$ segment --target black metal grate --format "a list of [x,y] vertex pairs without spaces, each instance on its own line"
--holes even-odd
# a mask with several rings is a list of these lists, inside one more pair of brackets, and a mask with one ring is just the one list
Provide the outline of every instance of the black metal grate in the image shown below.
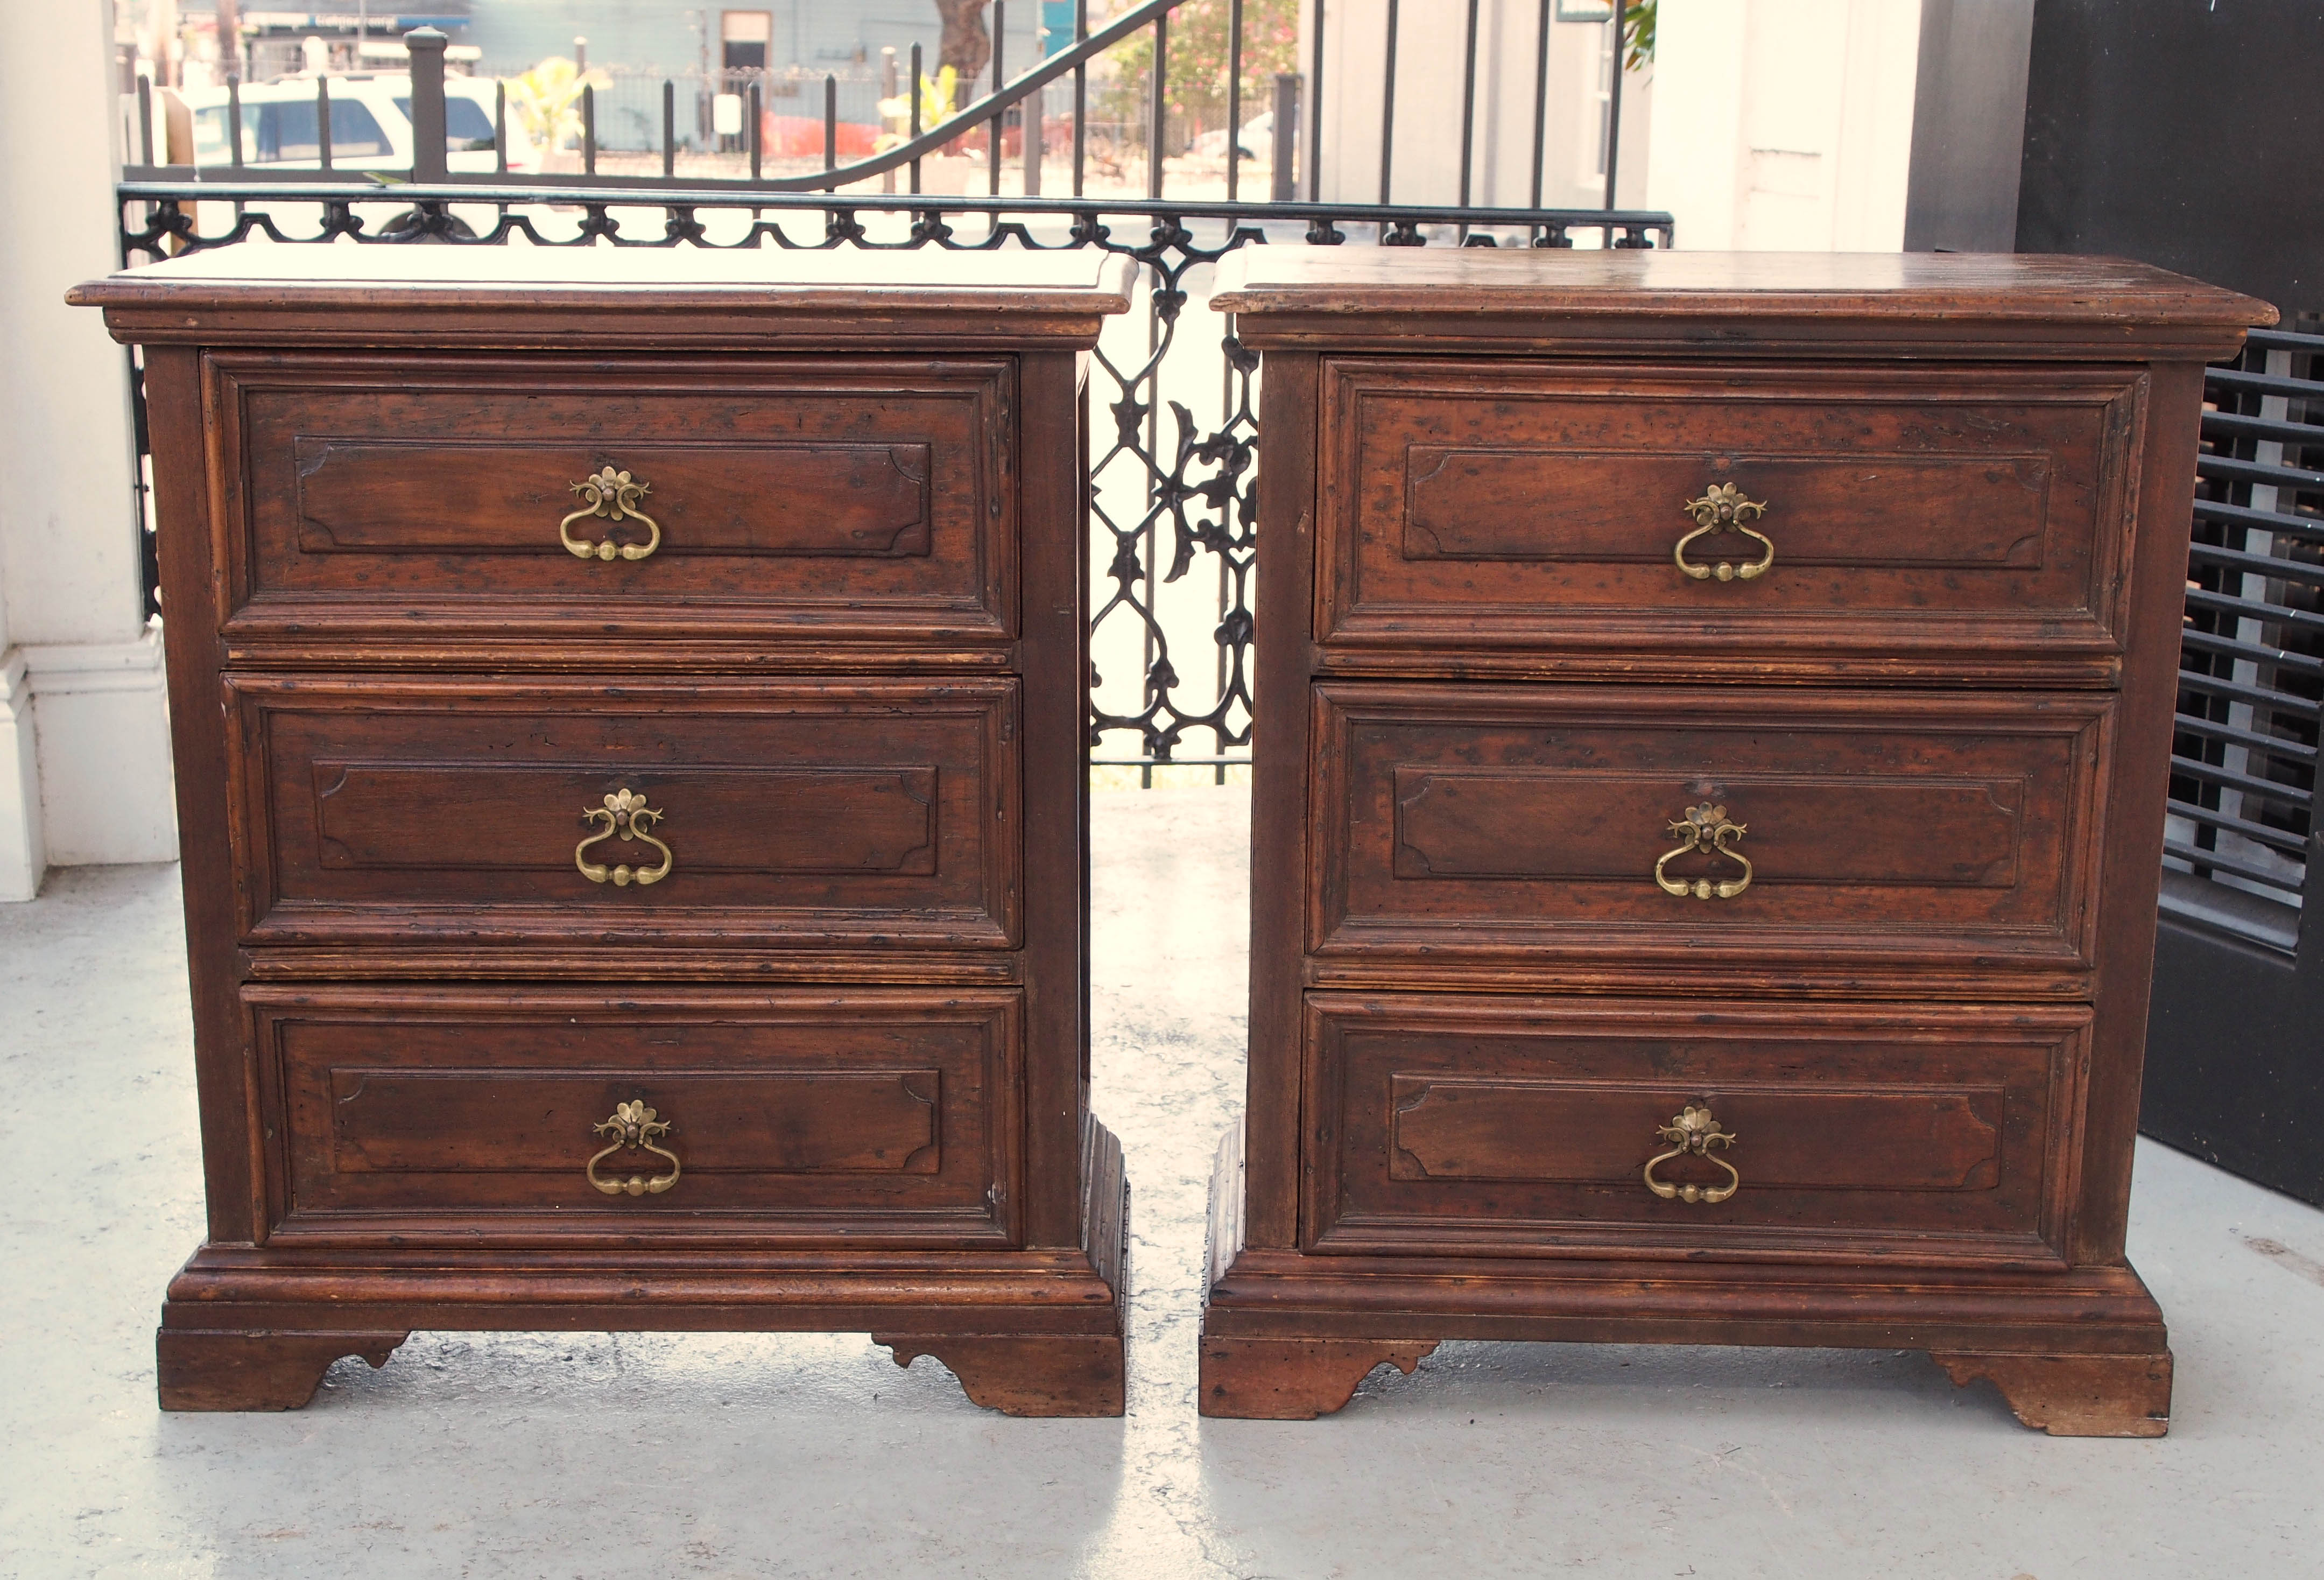
[[2165,907],[2286,950],[2296,938],[2316,781],[2320,704],[2324,704],[2324,333],[2255,330],[2238,363],[2212,369],[2208,383],[2190,564],[2165,856]]

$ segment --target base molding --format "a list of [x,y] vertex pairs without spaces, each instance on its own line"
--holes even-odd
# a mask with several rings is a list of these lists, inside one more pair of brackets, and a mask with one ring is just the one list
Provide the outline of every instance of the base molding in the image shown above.
[[2173,1366],[2161,1310],[2132,1267],[1897,1266],[1835,1261],[1724,1261],[1647,1255],[1426,1256],[1319,1253],[1244,1244],[1240,1132],[1229,1132],[1215,1161],[1202,1348],[1201,1413],[1213,1417],[1305,1419],[1340,1409],[1375,1367],[1393,1363],[1407,1373],[1443,1340],[1838,1347],[1926,1351],[1960,1383],[1990,1379],[2024,1424],[2058,1436],[2156,1437],[2167,1431]]
[[2160,1437],[2167,1434],[2173,1378],[2173,1356],[2166,1350],[2148,1354],[2099,1355],[1932,1353],[1932,1357],[1960,1385],[1990,1380],[2023,1424],[2059,1437]]
[[1246,1248],[1211,1286],[1203,1326],[1203,1414],[1264,1418],[1303,1418],[1340,1409],[1373,1366],[1392,1362],[1406,1371],[1441,1340],[1849,1347],[1928,1351],[1960,1383],[1990,1379],[2023,1422],[2057,1436],[2153,1437],[2167,1431],[2172,1368],[2161,1311],[2130,1267],[2054,1272],[1625,1261],[1351,1258]]
[[171,1411],[277,1411],[297,1409],[309,1402],[328,1369],[340,1358],[357,1354],[377,1370],[408,1337],[408,1332],[218,1331],[164,1326],[156,1333],[157,1378],[161,1408]]
[[177,816],[165,671],[158,628],[123,642],[25,646],[21,651],[38,727],[38,773],[47,860],[54,865],[170,861],[178,857]]
[[38,894],[47,864],[47,847],[43,827],[36,736],[26,662],[21,650],[0,650],[0,902],[30,901]]
[[1023,1417],[1120,1417],[1126,1409],[1126,1369],[1121,1335],[872,1334],[873,1343],[889,1347],[898,1366],[908,1368],[920,1354],[931,1355],[951,1370],[972,1402],[1004,1414]]
[[1382,1365],[1394,1365],[1406,1376],[1438,1345],[1433,1341],[1403,1342],[1321,1338],[1216,1338],[1205,1333],[1201,1343],[1199,1410],[1204,1417],[1264,1419],[1311,1419],[1343,1409],[1364,1379]]
[[1093,1118],[1083,1151],[1085,1246],[1067,1249],[910,1251],[868,1248],[741,1246],[719,1252],[579,1245],[510,1252],[464,1248],[396,1250],[205,1243],[171,1282],[156,1344],[161,1408],[171,1410],[293,1410],[309,1401],[332,1362],[356,1354],[378,1367],[410,1331],[869,1332],[903,1364],[925,1353],[950,1366],[973,1401],[1017,1416],[1119,1416],[1124,1412],[1123,1299],[1128,1195],[1118,1142]]

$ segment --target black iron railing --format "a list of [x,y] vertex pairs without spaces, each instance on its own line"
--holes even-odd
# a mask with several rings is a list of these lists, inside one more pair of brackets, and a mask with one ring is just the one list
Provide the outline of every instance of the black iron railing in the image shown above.
[[[1240,201],[1240,45],[1231,64],[1223,198],[1166,193],[1164,94],[1151,91],[1144,193],[1088,193],[1088,71],[1099,55],[1150,29],[1155,82],[1167,81],[1170,15],[1182,0],[1146,0],[1094,32],[1078,5],[1075,42],[931,128],[919,125],[918,92],[899,145],[845,165],[838,163],[835,87],[826,85],[822,168],[785,173],[769,168],[756,94],[745,120],[747,155],[733,176],[677,175],[681,138],[674,89],[663,94],[661,175],[600,171],[588,95],[582,97],[578,171],[512,177],[504,90],[497,106],[499,170],[456,172],[444,152],[442,35],[410,32],[412,121],[436,129],[418,141],[411,170],[391,176],[333,170],[328,153],[303,170],[244,164],[237,135],[228,164],[198,169],[154,164],[149,142],[119,186],[124,263],[228,245],[331,243],[807,248],[1102,248],[1137,260],[1145,313],[1112,327],[1097,351],[1091,453],[1093,547],[1091,741],[1094,762],[1151,768],[1166,762],[1225,768],[1248,760],[1256,458],[1256,359],[1202,303],[1210,265],[1244,245],[1668,245],[1670,216],[1611,207],[1618,112],[1609,112],[1608,205],[1603,210],[1538,208],[1517,209],[1471,206],[1465,148],[1457,204],[1388,203],[1393,124],[1383,132],[1381,203],[1291,201],[1303,186],[1312,197],[1322,145],[1309,115],[1305,182],[1295,181],[1298,79],[1277,79],[1270,201]],[[986,192],[973,197],[921,193],[924,162],[981,131]],[[1042,197],[1039,95],[1071,90],[1071,146],[1058,150],[1072,195]],[[1023,193],[1001,194],[1008,119],[1031,102],[1019,141]],[[1474,114],[1478,7],[1471,4],[1464,101]],[[1241,0],[1231,0],[1231,37],[1241,38]],[[1549,89],[1545,48],[1535,117]]]

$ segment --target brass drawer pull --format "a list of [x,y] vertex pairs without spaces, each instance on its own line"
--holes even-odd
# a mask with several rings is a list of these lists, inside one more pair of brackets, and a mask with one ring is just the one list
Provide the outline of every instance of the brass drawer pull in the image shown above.
[[[1642,1177],[1648,1189],[1660,1199],[1716,1205],[1730,1198],[1739,1187],[1739,1174],[1732,1165],[1714,1154],[1711,1149],[1730,1147],[1738,1138],[1721,1129],[1707,1105],[1699,1107],[1691,1104],[1656,1132],[1658,1138],[1676,1144],[1646,1163]],[[1729,1182],[1722,1187],[1704,1187],[1692,1184],[1677,1185],[1656,1179],[1655,1170],[1659,1164],[1687,1155],[1705,1158],[1726,1173]]]
[[[669,875],[675,863],[672,849],[648,831],[666,815],[647,807],[645,797],[625,788],[604,798],[603,807],[584,808],[585,823],[604,823],[603,830],[590,835],[576,845],[574,857],[577,870],[593,882],[626,886],[633,882],[641,887],[656,883]],[[586,860],[591,846],[614,837],[641,842],[661,852],[659,865],[641,869],[624,864],[609,866]]]
[[[1775,551],[1772,540],[1745,523],[1764,517],[1767,505],[1746,499],[1732,483],[1712,486],[1701,497],[1688,502],[1682,509],[1696,522],[1695,529],[1680,538],[1672,551],[1677,568],[1692,579],[1751,580],[1765,573],[1775,562]],[[1719,531],[1735,531],[1764,546],[1758,560],[1740,565],[1724,561],[1711,565],[1693,564],[1686,558],[1686,547],[1697,539]]]
[[[613,1137],[612,1142],[589,1159],[584,1170],[590,1184],[598,1191],[608,1196],[660,1194],[672,1188],[680,1178],[681,1165],[675,1152],[656,1143],[668,1136],[673,1126],[659,1118],[656,1110],[641,1100],[619,1104],[613,1114],[592,1127],[593,1134]],[[666,1174],[631,1177],[626,1179],[600,1178],[596,1165],[623,1149],[639,1149],[666,1160],[670,1167]]]
[[[650,485],[606,464],[598,474],[568,485],[571,491],[582,496],[586,505],[563,518],[558,528],[562,545],[576,558],[609,561],[616,558],[636,562],[651,555],[660,544],[661,531],[656,521],[638,508],[639,502],[650,490]],[[570,530],[575,522],[599,516],[616,522],[632,518],[645,524],[650,535],[644,544],[617,543],[611,538],[594,542],[574,537]]]
[[[1725,806],[1705,803],[1687,809],[1683,818],[1669,822],[1669,833],[1683,837],[1685,842],[1665,853],[1655,864],[1653,875],[1659,887],[1671,895],[1702,900],[1735,898],[1749,888],[1754,872],[1752,863],[1729,843],[1743,838],[1747,826],[1729,821]],[[1741,877],[1715,882],[1706,878],[1691,882],[1667,877],[1665,869],[1670,860],[1699,850],[1728,857],[1742,865]]]

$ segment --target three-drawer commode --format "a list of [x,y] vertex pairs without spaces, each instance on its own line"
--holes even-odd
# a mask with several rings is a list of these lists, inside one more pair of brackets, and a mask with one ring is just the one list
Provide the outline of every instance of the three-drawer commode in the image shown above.
[[160,1392],[171,1408],[284,1408],[303,1402],[337,1356],[384,1357],[412,1328],[868,1328],[898,1354],[936,1354],[981,1401],[1019,1413],[1120,1413],[1124,1188],[1119,1149],[1086,1104],[1082,356],[1126,297],[1127,264],[1102,254],[948,256],[942,287],[889,254],[664,254],[648,282],[604,248],[510,258],[517,249],[235,247],[116,275],[78,291],[147,356],[210,1216],[209,1238],[171,1285],[160,1331]]
[[1992,1377],[2025,1420],[2058,1432],[2156,1434],[2167,1420],[2171,1361],[2160,1313],[2121,1253],[2144,1020],[2200,373],[2268,309],[2136,264],[2078,259],[1250,249],[1225,263],[1216,303],[1264,355],[1250,1108],[1215,1177],[1202,1404],[1213,1415],[1305,1416],[1338,1408],[1374,1364],[1411,1365],[1443,1338],[1869,1345],[1932,1350],[1961,1379]]

